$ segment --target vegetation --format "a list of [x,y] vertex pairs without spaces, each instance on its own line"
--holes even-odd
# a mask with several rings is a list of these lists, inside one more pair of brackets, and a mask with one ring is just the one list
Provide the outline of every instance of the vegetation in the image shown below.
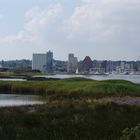
[[123,134],[121,138],[121,140],[140,140],[140,124],[138,124],[138,125],[134,127],[129,129],[130,128],[127,128],[123,130]]
[[32,92],[34,94],[42,94],[50,96],[50,98],[65,98],[100,98],[112,96],[117,96],[121,97],[128,96],[140,96],[140,86],[139,84],[135,84],[124,80],[114,80],[100,81],[96,81],[88,79],[82,78],[72,78],[68,79],[58,80],[38,81],[23,81],[19,82],[13,81],[0,81],[0,91],[5,91],[5,90],[18,93]]
[[[87,140],[119,140],[121,136],[121,133],[125,128],[134,126],[140,122],[140,106],[123,105],[119,105],[112,103],[108,102],[104,103],[95,103],[95,104],[79,102],[78,104],[74,104],[72,101],[58,104],[57,103],[53,104],[48,104],[43,106],[25,107],[0,108],[0,138],[3,140],[11,139],[9,140],[24,140],[28,139],[33,140]],[[122,140],[127,140],[126,138]]]
[[129,140],[127,136],[130,132],[127,128],[131,128],[135,126],[140,123],[140,104],[118,104],[113,102],[106,97],[124,97],[128,96],[135,97],[140,97],[140,85],[132,83],[127,81],[121,80],[117,80],[97,81],[81,78],[71,78],[69,79],[58,80],[38,81],[23,81],[21,82],[3,81],[0,82],[0,91],[10,91],[18,93],[23,94],[30,92],[34,94],[42,94],[46,100],[46,104],[37,106],[11,107],[0,108],[0,139],[5,140],[9,139],[12,140],[64,140],[121,140]]
[[22,78],[20,77],[24,78],[25,76],[25,78],[30,77],[36,75],[40,75],[44,74],[37,70],[11,70],[3,68],[1,68],[0,71],[0,77],[3,78]]

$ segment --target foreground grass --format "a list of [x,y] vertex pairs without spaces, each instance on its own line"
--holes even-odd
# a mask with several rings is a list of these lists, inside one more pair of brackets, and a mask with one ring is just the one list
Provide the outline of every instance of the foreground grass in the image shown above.
[[122,134],[122,132],[126,127],[131,128],[140,123],[140,106],[136,105],[119,105],[111,103],[82,104],[84,103],[76,105],[71,102],[63,104],[48,105],[32,107],[4,108],[0,108],[0,138],[3,140],[9,140],[7,139],[14,140],[54,140],[119,140]]
[[39,106],[15,107],[0,108],[0,139],[5,140],[70,140],[119,140],[121,136],[124,129],[133,127],[140,123],[140,104],[130,105],[119,105],[114,103],[110,100],[105,100],[107,99],[103,97],[108,97],[113,96],[118,97],[132,96],[130,97],[140,96],[140,85],[129,82],[128,81],[120,80],[97,81],[81,78],[72,78],[68,79],[61,80],[37,81],[30,81],[18,82],[0,81],[0,91],[10,91],[22,94],[28,93],[37,94],[47,95],[47,104]]

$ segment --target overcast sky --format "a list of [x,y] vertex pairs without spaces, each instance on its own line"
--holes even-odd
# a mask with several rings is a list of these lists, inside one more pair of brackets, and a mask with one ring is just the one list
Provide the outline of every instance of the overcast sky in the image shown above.
[[49,50],[53,51],[55,59],[63,60],[67,60],[68,53],[74,53],[78,58],[80,60],[84,59],[85,56],[88,55],[93,59],[104,60],[102,59],[113,60],[136,60],[140,55],[140,0],[0,0],[0,60],[27,59],[32,59],[32,53],[44,53]]

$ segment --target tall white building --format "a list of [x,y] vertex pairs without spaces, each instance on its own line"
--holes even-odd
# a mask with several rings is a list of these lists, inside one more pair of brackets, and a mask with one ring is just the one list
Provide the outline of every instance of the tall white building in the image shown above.
[[33,70],[37,70],[44,71],[44,67],[46,66],[47,60],[47,55],[42,53],[39,54],[38,52],[37,54],[33,54],[32,63],[32,68]]
[[78,61],[77,57],[74,57],[74,54],[69,54],[68,58],[67,71],[69,73],[76,73],[76,71],[78,67]]
[[52,65],[53,67],[53,52],[49,51],[46,53],[37,53],[33,54],[32,63],[32,69],[35,70],[39,70],[43,72],[53,72]]

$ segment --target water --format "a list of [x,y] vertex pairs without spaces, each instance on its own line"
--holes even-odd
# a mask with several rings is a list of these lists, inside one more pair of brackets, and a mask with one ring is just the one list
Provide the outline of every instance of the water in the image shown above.
[[114,79],[125,80],[130,81],[134,83],[139,83],[140,85],[140,75],[97,75],[99,76],[95,75],[90,75],[92,76],[85,76],[91,79],[98,80],[107,80]]
[[43,76],[37,76],[39,77],[54,78],[58,78],[62,79],[67,78],[77,77],[81,77],[97,80],[104,80],[115,79],[119,79],[126,80],[136,83],[140,83],[140,75],[114,75],[110,74],[112,75],[57,75]]
[[23,105],[21,106],[26,105],[37,105],[42,104],[44,103],[41,96],[31,95],[24,95],[10,94],[0,94],[0,107],[11,106],[19,106]]
[[1,81],[26,81],[26,79],[22,79],[18,78],[20,79],[16,78],[0,78]]
[[[104,80],[115,79],[119,79],[126,80],[136,83],[140,83],[140,75],[116,75],[110,74],[112,75],[55,75],[45,76],[47,75],[41,76],[33,76],[35,77],[39,77],[54,78],[58,78],[62,79],[67,78],[78,77],[82,77],[91,79],[96,80]],[[0,78],[0,80],[5,81],[26,81],[26,79],[20,79],[6,78]]]

